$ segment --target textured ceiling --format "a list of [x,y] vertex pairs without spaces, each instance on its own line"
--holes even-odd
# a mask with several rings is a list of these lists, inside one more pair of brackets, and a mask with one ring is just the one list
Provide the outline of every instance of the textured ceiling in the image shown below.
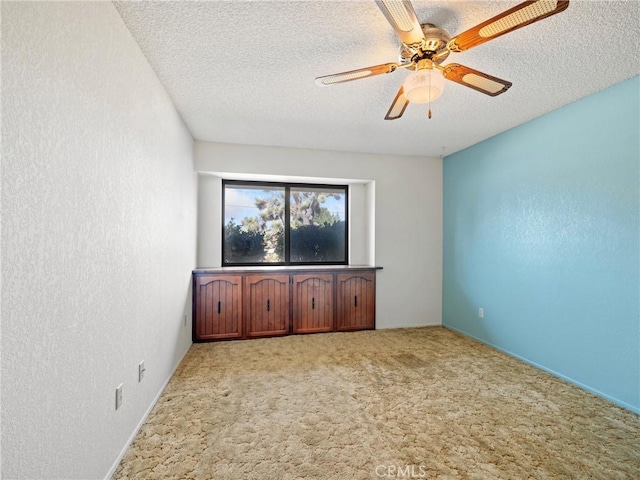
[[[240,1],[114,2],[118,11],[196,139],[217,142],[359,152],[433,156],[448,155],[581,98],[640,73],[640,1],[571,1],[568,10],[464,52],[453,54],[443,64],[457,62],[514,83],[505,94],[493,98],[452,82],[447,82],[443,96],[432,104],[433,119],[427,120],[425,105],[410,105],[401,119],[386,122],[383,118],[408,71],[402,71],[324,88],[314,85],[315,77],[397,60],[399,40],[373,0],[351,1]],[[516,1],[412,1],[420,22],[437,24],[453,36],[520,3]]]

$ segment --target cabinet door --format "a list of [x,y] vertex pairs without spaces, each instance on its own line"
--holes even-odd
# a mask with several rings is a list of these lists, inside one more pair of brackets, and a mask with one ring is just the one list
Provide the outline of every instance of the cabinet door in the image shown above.
[[301,274],[293,276],[293,333],[304,333],[325,332],[333,330],[334,311],[333,292],[333,274]]
[[238,338],[243,337],[242,320],[242,276],[219,276],[196,276],[194,284],[195,304],[195,318],[193,330],[193,341]]
[[290,322],[289,289],[289,275],[274,275],[246,275],[245,280],[245,307],[247,336],[252,337],[288,334]]
[[375,273],[369,272],[354,272],[352,273],[341,273],[337,275],[337,319],[336,330],[352,330],[371,329],[375,328]]

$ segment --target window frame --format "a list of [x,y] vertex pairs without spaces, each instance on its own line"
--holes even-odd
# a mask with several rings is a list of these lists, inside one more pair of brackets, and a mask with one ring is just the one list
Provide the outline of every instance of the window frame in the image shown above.
[[[275,266],[316,266],[339,265],[348,265],[349,259],[349,184],[339,184],[310,183],[290,182],[277,182],[222,179],[222,201],[221,262],[222,267],[247,267],[262,266],[266,267]],[[285,204],[284,253],[284,262],[225,262],[226,244],[225,240],[226,214],[226,200],[225,196],[227,185],[246,186],[252,188],[258,187],[281,188],[285,190]],[[311,190],[320,190],[324,189],[335,190],[344,190],[345,219],[344,238],[344,261],[316,262],[296,262],[290,260],[290,229],[290,202],[291,188],[307,188]]]

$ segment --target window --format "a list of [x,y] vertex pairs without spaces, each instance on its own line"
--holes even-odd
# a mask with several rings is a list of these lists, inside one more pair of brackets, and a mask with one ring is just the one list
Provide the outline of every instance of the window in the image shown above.
[[343,185],[326,185],[250,182],[225,180],[223,184],[223,266],[237,265],[347,264],[348,229],[347,225],[348,187]]

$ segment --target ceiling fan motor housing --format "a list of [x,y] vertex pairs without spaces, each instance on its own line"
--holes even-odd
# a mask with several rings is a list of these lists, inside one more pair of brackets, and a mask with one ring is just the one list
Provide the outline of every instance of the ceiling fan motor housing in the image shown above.
[[409,69],[415,69],[415,65],[419,60],[426,59],[432,60],[434,63],[439,64],[447,58],[450,52],[447,45],[451,37],[446,31],[430,23],[420,24],[424,35],[424,39],[419,45],[411,45],[401,44],[400,48],[399,59],[401,64],[414,63]]

